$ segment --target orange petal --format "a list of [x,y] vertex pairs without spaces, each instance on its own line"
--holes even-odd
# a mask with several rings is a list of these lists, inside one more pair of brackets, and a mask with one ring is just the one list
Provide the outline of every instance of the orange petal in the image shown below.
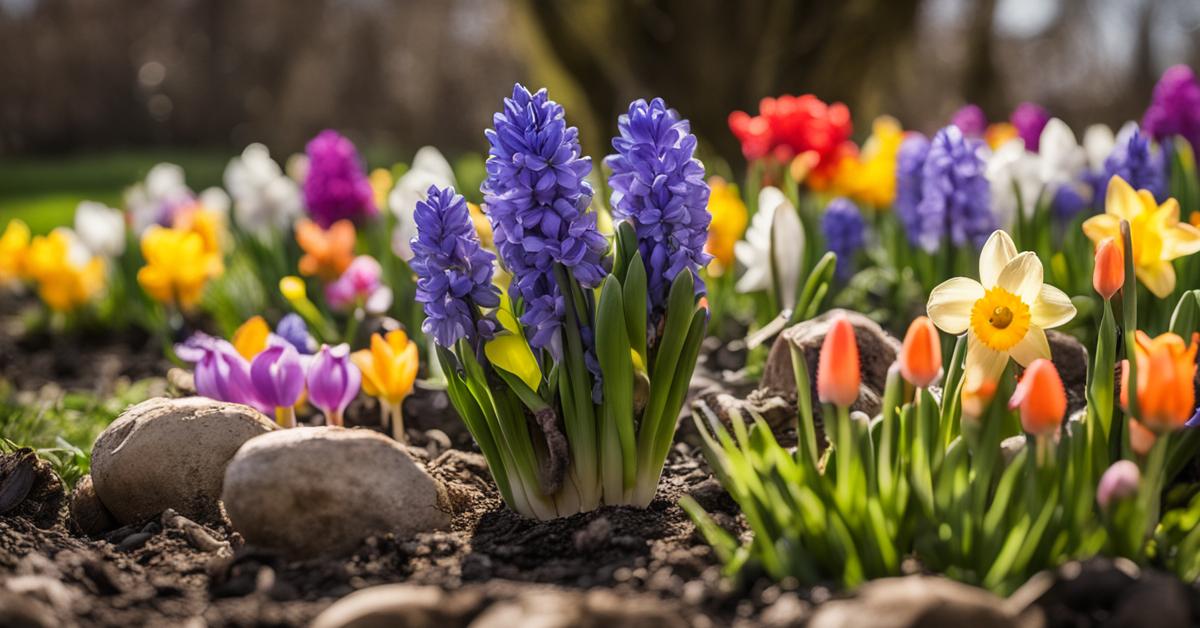
[[939,335],[931,320],[922,315],[913,321],[907,331],[899,358],[901,373],[905,379],[915,386],[923,388],[927,387],[935,381],[940,373],[942,365],[942,356]]
[[1061,424],[1067,408],[1067,402],[1064,387],[1057,370],[1051,361],[1040,358],[1033,361],[1026,370],[1009,403],[1010,408],[1019,408],[1022,426],[1026,432],[1037,435],[1053,434]]
[[853,326],[845,316],[839,316],[832,324],[824,340],[818,366],[818,398],[823,403],[831,403],[840,407],[849,407],[858,399],[861,378],[859,354]]

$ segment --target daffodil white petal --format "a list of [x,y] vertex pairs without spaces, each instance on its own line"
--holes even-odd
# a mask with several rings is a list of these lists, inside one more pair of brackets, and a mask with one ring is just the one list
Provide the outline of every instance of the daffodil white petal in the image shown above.
[[1044,331],[1039,327],[1032,324],[1024,337],[1010,350],[1012,358],[1022,366],[1027,366],[1034,360],[1039,358],[1050,359],[1051,355],[1049,344]]
[[1035,253],[1027,251],[1019,254],[1007,263],[998,276],[996,285],[1001,288],[1017,296],[1026,304],[1034,303],[1040,292],[1043,282],[1043,270],[1041,262]]
[[1057,327],[1070,321],[1076,314],[1076,309],[1072,303],[1069,296],[1059,289],[1044,283],[1037,299],[1031,307],[1031,323],[1044,329]]
[[966,389],[971,390],[977,389],[983,381],[996,382],[1007,365],[1009,354],[994,350],[987,346],[972,334],[968,337],[968,349],[964,369],[966,379],[964,383]]
[[1009,235],[1001,230],[996,230],[987,240],[981,252],[979,266],[981,283],[986,290],[995,286],[1001,271],[1018,253],[1014,243]]
[[933,289],[927,304],[927,313],[936,326],[947,333],[956,335],[964,332],[969,327],[971,310],[976,301],[984,297],[984,287],[978,282],[969,278],[957,277],[947,280]]

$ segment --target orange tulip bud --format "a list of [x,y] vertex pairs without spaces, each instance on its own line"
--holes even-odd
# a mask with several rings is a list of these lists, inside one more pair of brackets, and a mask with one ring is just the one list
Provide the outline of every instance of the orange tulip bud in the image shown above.
[[1118,243],[1112,238],[1105,238],[1096,249],[1093,282],[1094,290],[1108,301],[1122,287],[1125,278],[1124,273],[1125,272],[1123,255]]
[[825,337],[820,354],[817,377],[818,398],[823,403],[831,403],[840,407],[850,407],[858,398],[861,379],[859,353],[853,326],[845,316],[839,316],[833,322]]
[[[1138,375],[1136,384],[1139,414],[1138,419],[1150,430],[1161,432],[1180,428],[1192,415],[1196,409],[1194,383],[1197,366],[1196,361],[1197,350],[1200,345],[1200,333],[1194,333],[1189,347],[1181,337],[1173,333],[1166,333],[1152,339],[1140,330],[1135,333],[1135,350]],[[1128,413],[1129,368],[1127,359],[1122,370],[1121,404]]]
[[928,387],[939,377],[942,366],[942,356],[938,332],[929,318],[922,315],[912,322],[906,333],[899,357],[900,371],[905,380],[920,388]]
[[1157,439],[1155,433],[1145,427],[1137,419],[1129,419],[1128,423],[1129,427],[1129,440],[1131,449],[1140,456],[1147,456]]
[[1022,427],[1026,432],[1036,435],[1045,435],[1054,433],[1060,427],[1067,408],[1067,401],[1064,386],[1057,370],[1051,361],[1039,357],[1030,363],[1009,402],[1010,409],[1019,408]]

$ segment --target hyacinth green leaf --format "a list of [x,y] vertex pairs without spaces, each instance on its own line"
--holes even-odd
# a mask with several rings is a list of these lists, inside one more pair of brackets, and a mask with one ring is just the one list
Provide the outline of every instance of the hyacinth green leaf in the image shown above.
[[482,410],[467,388],[452,354],[440,345],[437,350],[447,381],[447,393],[487,461],[489,470],[497,484],[505,503],[512,505],[513,499],[507,471],[490,426]]
[[629,344],[641,359],[643,370],[650,367],[647,349],[647,279],[644,265],[640,251],[634,253],[622,282],[624,314]]
[[626,320],[621,284],[615,277],[609,276],[602,285],[597,313],[596,342],[597,355],[603,375],[604,405],[602,440],[606,494],[619,495],[635,483],[637,467],[635,430],[633,420],[633,373],[630,344],[626,329]]
[[616,254],[614,258],[613,275],[623,284],[626,280],[626,276],[632,257],[639,252],[637,236],[633,225],[626,221],[618,223],[615,240]]
[[1186,340],[1190,338],[1192,334],[1200,329],[1200,290],[1189,290],[1182,294],[1172,314],[1170,325],[1170,331]]
[[792,312],[786,325],[791,326],[801,320],[805,320],[814,316],[829,287],[836,269],[837,255],[831,251],[825,253],[809,274],[802,286],[796,285],[797,299],[792,308]]

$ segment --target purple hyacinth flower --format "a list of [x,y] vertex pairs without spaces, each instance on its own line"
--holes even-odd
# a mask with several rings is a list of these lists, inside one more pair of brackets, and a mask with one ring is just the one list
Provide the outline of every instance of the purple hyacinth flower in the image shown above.
[[182,344],[175,345],[175,353],[181,360],[194,364],[194,382],[198,394],[216,400],[247,405],[268,413],[271,409],[259,399],[250,374],[250,365],[228,341],[197,332]]
[[967,104],[958,110],[952,117],[951,123],[958,127],[967,138],[982,138],[986,130],[987,124],[986,116],[983,111],[978,105],[972,104]]
[[1032,152],[1038,153],[1041,133],[1051,117],[1046,109],[1034,103],[1028,102],[1021,102],[1011,114],[1010,121],[1016,129],[1019,137],[1024,141],[1026,149]]
[[1067,184],[1059,186],[1053,193],[1051,208],[1054,218],[1061,223],[1067,223],[1076,217],[1080,212],[1089,207],[1090,191],[1086,183],[1079,186]]
[[309,332],[307,325],[301,316],[295,313],[289,313],[280,320],[275,329],[275,334],[295,347],[297,351],[303,355],[312,355],[316,349],[316,342]]
[[1200,150],[1200,83],[1191,68],[1185,65],[1176,65],[1166,70],[1154,88],[1152,101],[1144,115],[1142,125],[1146,133],[1161,143],[1168,140],[1173,136],[1180,136],[1187,140],[1195,149]]
[[1167,171],[1166,159],[1162,150],[1152,145],[1150,140],[1135,124],[1131,124],[1121,130],[1116,138],[1112,153],[1107,157],[1104,163],[1103,189],[1099,190],[1102,200],[1107,188],[1107,182],[1114,176],[1119,176],[1127,182],[1136,190],[1148,189],[1159,202],[1165,201],[1168,194]]
[[985,176],[985,163],[980,155],[983,145],[982,141],[965,138],[958,127],[951,125],[939,131],[930,142],[917,134],[905,139],[897,158],[897,211],[910,243],[932,253],[938,250],[946,239],[954,246],[972,245],[979,248],[997,227],[997,221],[990,208],[990,185]]
[[361,370],[350,361],[350,346],[344,343],[331,347],[323,345],[313,358],[306,377],[309,401],[326,415],[328,425],[342,425],[342,414],[359,392],[362,377]]
[[493,128],[484,132],[490,146],[486,164],[487,176],[481,186],[501,260],[514,276],[510,288],[514,303],[524,303],[521,318],[532,347],[549,350],[554,357],[562,356],[560,331],[566,304],[555,276],[555,265],[561,265],[585,288],[597,288],[607,274],[608,241],[597,229],[596,214],[588,210],[594,192],[585,178],[591,170],[591,159],[582,156],[576,127],[567,127],[563,107],[549,98],[545,88],[532,94],[523,85],[515,84],[511,98],[504,99],[503,109],[493,116]]
[[257,355],[250,364],[250,378],[257,396],[266,407],[290,409],[297,403],[304,389],[305,382],[304,369],[298,352],[289,343],[281,346],[271,346]]
[[357,303],[366,301],[381,288],[382,267],[372,256],[362,255],[355,258],[339,278],[325,286],[325,297],[330,306],[337,310],[345,310]]
[[426,199],[417,203],[414,214],[418,234],[410,243],[414,256],[410,264],[417,277],[416,301],[422,303],[426,317],[421,330],[432,335],[439,345],[450,348],[461,338],[478,345],[479,340],[489,340],[498,326],[493,315],[484,315],[479,308],[496,308],[499,304],[500,290],[492,284],[495,256],[481,247],[464,198],[451,188],[441,189],[431,185]]
[[822,217],[821,226],[827,249],[837,254],[836,274],[843,279],[848,278],[852,273],[854,266],[854,255],[865,243],[865,224],[858,207],[848,199],[839,197],[830,201]]
[[365,219],[373,217],[378,213],[373,192],[356,149],[351,141],[333,130],[325,130],[308,143],[306,150],[309,160],[308,170],[303,186],[304,198],[310,217],[325,230],[338,220],[347,219],[360,223]]
[[920,231],[921,223],[918,208],[921,198],[923,166],[929,151],[930,143],[927,137],[919,133],[914,132],[907,135],[902,142],[897,155],[896,170],[896,191],[895,210],[910,243],[916,246],[920,240]]
[[613,172],[609,181],[612,188],[611,205],[614,219],[627,221],[634,227],[647,276],[648,305],[652,316],[649,327],[653,330],[664,311],[671,283],[680,272],[688,269],[694,274],[696,295],[704,295],[705,286],[699,271],[709,262],[712,256],[704,252],[711,218],[707,205],[710,189],[706,182],[704,165],[693,156],[698,140],[690,131],[690,124],[660,98],[648,102],[641,98],[631,103],[627,112],[618,118],[619,135],[611,141],[616,153],[607,157],[605,162]]

